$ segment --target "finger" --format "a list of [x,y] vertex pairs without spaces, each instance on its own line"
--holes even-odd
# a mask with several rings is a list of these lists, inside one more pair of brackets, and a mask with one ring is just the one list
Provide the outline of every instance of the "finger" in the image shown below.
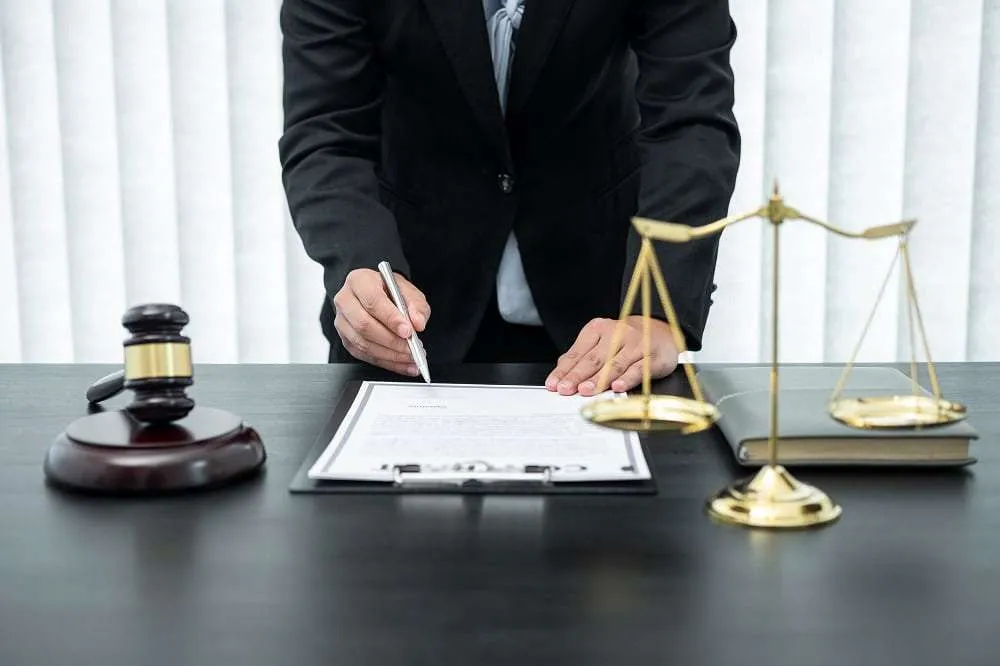
[[595,395],[599,389],[606,389],[613,386],[615,381],[621,377],[639,360],[641,369],[642,352],[638,345],[632,344],[621,348],[611,361],[605,384],[602,388],[597,385],[604,369],[603,364],[590,376],[584,379],[577,388],[581,395],[590,396]]
[[405,278],[397,274],[397,282],[403,295],[411,321],[415,329],[419,332],[424,330],[430,317],[431,312],[429,304],[425,296],[421,291]]
[[[611,382],[611,390],[619,393],[631,390],[641,383],[643,372],[643,363],[640,352],[639,358],[617,379]],[[670,360],[657,350],[652,350],[650,360],[650,372],[651,378],[656,379],[664,377],[671,373],[676,367],[676,363]]]
[[371,365],[385,369],[396,374],[414,377],[419,376],[419,371],[416,365],[412,364],[400,364],[383,361],[373,357],[367,357],[363,355],[355,357]]
[[419,374],[419,370],[408,355],[403,360],[393,352],[365,340],[351,331],[347,325],[342,323],[338,329],[346,350],[355,358],[371,365],[386,369],[397,374],[415,377]]
[[344,291],[337,295],[334,300],[337,311],[337,316],[344,320],[362,339],[399,352],[408,352],[408,346],[406,340],[392,331],[370,314],[351,291]]
[[597,324],[593,321],[584,326],[573,345],[558,359],[557,364],[546,380],[545,385],[548,389],[553,391],[557,390],[567,374],[585,355],[591,351],[600,339],[601,334]]
[[386,347],[370,339],[353,327],[349,320],[338,313],[334,325],[346,347],[356,358],[374,359],[378,361],[398,365],[408,365],[414,363],[407,344],[399,338],[392,336],[396,340],[402,342],[402,349]]
[[558,385],[558,392],[564,395],[569,395],[577,392],[581,384],[588,378],[599,372],[611,353],[617,355],[618,350],[610,350],[611,339],[613,332],[609,329],[606,334],[601,335],[596,344],[578,360],[574,366],[566,373]]
[[[372,272],[352,273],[348,278],[347,283],[348,289],[352,292],[361,308],[385,328],[401,338],[408,338],[411,332],[410,327],[403,315],[394,304],[386,291],[380,274]],[[353,312],[356,319],[360,320],[359,314]]]
[[642,379],[643,367],[643,361],[640,359],[627,368],[618,378],[611,382],[611,390],[617,393],[622,393],[630,390],[638,385]]

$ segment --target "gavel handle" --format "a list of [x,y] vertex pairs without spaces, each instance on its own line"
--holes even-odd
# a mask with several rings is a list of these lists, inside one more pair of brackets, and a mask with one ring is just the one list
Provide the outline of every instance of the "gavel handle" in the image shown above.
[[86,394],[87,400],[91,403],[98,403],[108,399],[120,393],[124,388],[124,370],[119,370],[101,378],[88,387]]

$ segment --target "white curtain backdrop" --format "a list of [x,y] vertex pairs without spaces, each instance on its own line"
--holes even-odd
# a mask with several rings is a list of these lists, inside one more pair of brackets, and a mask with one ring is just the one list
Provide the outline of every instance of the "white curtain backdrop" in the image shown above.
[[[132,304],[154,301],[176,302],[188,310],[196,362],[325,362],[327,350],[316,320],[322,293],[320,269],[307,258],[290,223],[281,187],[276,144],[281,128],[280,0],[0,0],[0,362],[118,362],[121,358],[121,314]],[[732,9],[740,34],[734,55],[744,155],[731,211],[749,211],[764,203],[776,179],[788,204],[850,230],[916,217],[911,249],[920,304],[935,361],[1000,359],[1000,90],[1000,0],[732,0]],[[779,328],[782,361],[842,361],[852,352],[896,248],[893,242],[847,241],[794,222],[782,230]],[[771,303],[770,236],[766,223],[758,219],[735,226],[723,234],[715,302],[700,360],[753,362],[768,359]],[[901,282],[894,278],[861,352],[862,361],[906,358],[909,341]]]

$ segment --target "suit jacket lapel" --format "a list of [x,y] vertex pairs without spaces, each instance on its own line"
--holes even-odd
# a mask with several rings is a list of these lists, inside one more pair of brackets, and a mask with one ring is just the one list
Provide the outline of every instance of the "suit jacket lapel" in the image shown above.
[[[507,111],[508,116],[514,114],[524,106],[532,90],[563,25],[566,17],[575,0],[525,0],[524,14],[517,38],[515,54],[513,59]],[[477,7],[482,3],[476,2]]]
[[[454,68],[458,81],[489,141],[508,165],[511,160],[504,120],[497,93],[482,0],[424,0],[428,12]],[[547,0],[535,0],[543,3]]]

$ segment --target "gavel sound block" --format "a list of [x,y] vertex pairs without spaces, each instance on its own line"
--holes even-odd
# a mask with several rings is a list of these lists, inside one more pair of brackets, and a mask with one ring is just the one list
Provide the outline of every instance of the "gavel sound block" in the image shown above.
[[194,383],[189,339],[179,332],[188,322],[188,315],[176,305],[148,304],[129,309],[121,321],[132,335],[124,343],[124,370],[105,377],[89,389],[86,396],[93,406],[129,388],[135,397],[123,410],[100,411],[73,421],[51,444],[44,462],[44,475],[54,485],[76,490],[117,494],[157,493],[218,487],[248,477],[260,469],[267,456],[259,434],[234,414],[218,409],[196,406],[185,390]]

